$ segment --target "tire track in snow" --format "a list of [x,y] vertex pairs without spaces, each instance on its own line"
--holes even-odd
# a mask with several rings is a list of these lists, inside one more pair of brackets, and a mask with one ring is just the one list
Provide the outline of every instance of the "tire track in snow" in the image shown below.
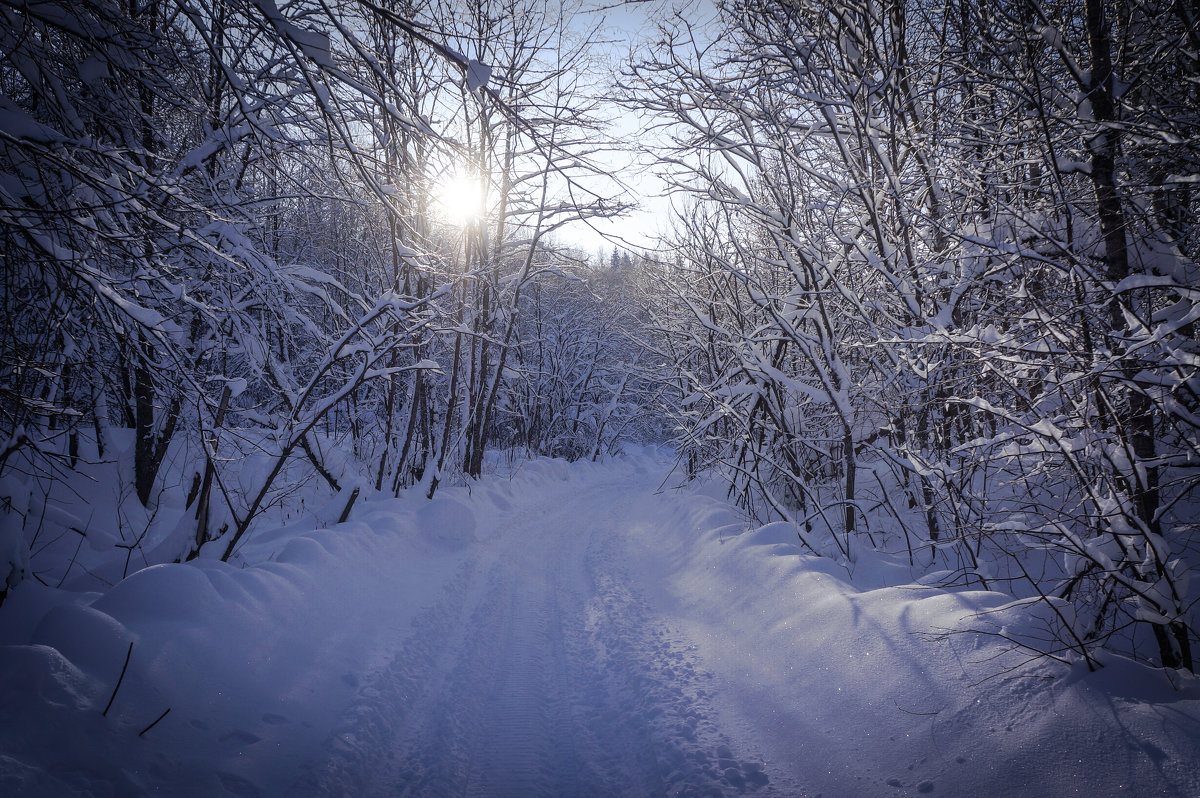
[[437,602],[417,615],[411,625],[412,633],[398,648],[400,654],[392,657],[385,668],[367,678],[341,719],[323,745],[328,757],[310,772],[303,775],[288,793],[298,795],[340,796],[372,794],[374,775],[389,767],[393,745],[413,714],[420,715],[422,705],[439,697],[447,669],[454,663],[447,655],[456,650],[455,632],[463,633],[458,619],[463,610],[474,576],[474,563],[468,563],[442,592]]
[[804,791],[772,784],[761,758],[743,750],[723,732],[711,699],[717,687],[711,674],[701,669],[693,652],[694,646],[654,614],[622,566],[624,555],[613,544],[613,535],[595,536],[587,558],[596,576],[596,588],[590,605],[586,629],[598,678],[607,685],[614,702],[625,714],[639,717],[645,725],[644,751],[652,758],[644,768],[653,771],[651,790],[634,793],[619,789],[608,790],[605,795],[635,794],[689,798],[744,795],[800,797]]
[[577,757],[565,700],[569,692],[560,611],[553,586],[545,579],[540,585],[522,585],[520,591],[508,586],[502,636],[505,642],[491,662],[492,689],[478,729],[467,795],[473,798],[522,798],[533,795],[578,795],[577,782],[583,767]]
[[[443,627],[420,630],[427,649],[431,640],[441,642],[443,655],[435,683],[405,712],[406,718],[393,741],[394,760],[381,768],[363,794],[410,796],[592,795],[574,751],[567,709],[568,681],[559,599],[565,588],[558,570],[562,553],[531,544],[528,533],[546,513],[547,507],[528,507],[508,515],[492,537],[480,546],[476,586],[460,611],[439,613]],[[419,645],[412,641],[400,646],[399,660]]]
[[[568,680],[556,586],[532,569],[522,567],[519,579],[505,558],[497,558],[484,580],[486,587],[457,619],[445,614],[442,618],[459,627],[460,640],[439,684],[426,691],[426,699],[413,706],[394,744],[397,756],[393,765],[375,781],[365,794],[426,796],[441,795],[496,796],[575,795],[581,769],[573,747],[566,702]],[[449,642],[452,629],[429,630],[427,636]]]

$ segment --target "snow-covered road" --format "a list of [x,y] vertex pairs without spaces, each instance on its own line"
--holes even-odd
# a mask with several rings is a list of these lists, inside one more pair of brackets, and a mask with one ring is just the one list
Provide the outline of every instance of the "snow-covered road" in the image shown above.
[[332,757],[319,768],[315,793],[385,796],[599,796],[718,795],[752,789],[763,795],[799,793],[778,790],[760,756],[723,733],[709,698],[715,683],[696,658],[696,647],[647,604],[638,568],[630,568],[629,534],[653,525],[657,484],[644,472],[589,484],[582,493],[578,481],[547,481],[542,491],[527,494],[489,517],[474,519],[476,540],[458,575],[417,619],[408,637],[398,638],[390,664],[371,675],[326,747]]
[[662,488],[670,464],[649,452],[601,464],[538,460],[435,497],[367,498],[344,525],[306,521],[252,535],[233,564],[205,560],[143,569],[101,594],[76,594],[28,583],[12,594],[0,615],[0,796],[347,796],[603,797],[610,796],[960,796],[1159,795],[1191,798],[1200,793],[1200,685],[1114,656],[1099,673],[1012,653],[1000,636],[969,631],[993,623],[1009,637],[1041,630],[1037,618],[1002,594],[909,585],[905,569],[860,558],[852,585],[843,566],[801,553],[789,524],[755,525],[697,486]]

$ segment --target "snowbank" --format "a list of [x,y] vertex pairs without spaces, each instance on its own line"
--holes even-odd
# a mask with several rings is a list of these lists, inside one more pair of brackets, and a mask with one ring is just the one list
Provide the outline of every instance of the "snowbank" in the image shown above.
[[[1005,639],[1038,634],[1041,619],[1001,594],[904,585],[862,590],[833,562],[804,554],[788,524],[751,525],[734,509],[692,487],[662,487],[668,467],[645,452],[599,464],[538,460],[464,488],[445,489],[435,500],[363,498],[345,525],[298,524],[255,533],[232,565],[209,560],[144,568],[102,593],[73,593],[24,581],[0,611],[0,793],[18,796],[143,795],[455,794],[455,784],[524,784],[525,794],[556,794],[566,779],[586,794],[833,795],[1200,795],[1200,687],[1113,656],[1099,672],[1026,657]],[[534,755],[525,766],[498,738],[516,737],[525,723]]]

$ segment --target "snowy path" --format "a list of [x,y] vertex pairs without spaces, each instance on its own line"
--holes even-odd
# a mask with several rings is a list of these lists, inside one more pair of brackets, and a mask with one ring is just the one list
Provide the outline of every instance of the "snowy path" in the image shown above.
[[[701,488],[658,490],[668,465],[648,452],[602,465],[540,460],[425,501],[419,496],[365,499],[345,525],[306,521],[254,534],[234,564],[206,560],[143,569],[104,593],[83,595],[23,584],[0,615],[0,796],[38,797],[171,795],[180,798],[401,798],[609,798],[675,796],[834,797],[1131,795],[1200,796],[1200,682],[1113,657],[1099,673],[1012,654],[998,636],[969,630],[1002,623],[1008,634],[1038,633],[1042,621],[1000,593],[907,585],[909,574],[885,562],[858,561],[858,579],[895,587],[856,589],[838,564],[802,554],[789,524],[754,525]],[[128,651],[128,674],[113,692]]]
[[361,699],[335,731],[332,756],[318,779],[316,793],[391,796],[592,796],[723,795],[752,789],[763,795],[778,794],[759,760],[735,761],[736,744],[721,733],[707,700],[713,677],[700,669],[692,645],[647,607],[640,587],[623,566],[627,533],[648,526],[655,502],[644,473],[626,479],[590,485],[581,496],[577,482],[524,498],[523,503],[476,523],[478,541],[458,576],[414,623],[410,637],[399,641],[393,660],[361,689]]

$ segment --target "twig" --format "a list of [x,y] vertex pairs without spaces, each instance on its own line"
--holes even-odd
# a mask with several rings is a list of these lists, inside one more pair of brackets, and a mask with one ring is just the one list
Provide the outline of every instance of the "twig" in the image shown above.
[[163,720],[172,709],[168,707],[161,715],[138,733],[139,738],[143,736],[162,720]]
[[903,712],[910,715],[921,716],[935,716],[941,713],[945,707],[942,707],[929,712],[922,712],[904,709],[894,698],[893,703],[899,711]]
[[102,713],[102,717],[106,717],[107,713],[110,709],[113,703],[125,676],[130,660],[134,641],[130,641],[124,663],[118,680],[107,704]]

